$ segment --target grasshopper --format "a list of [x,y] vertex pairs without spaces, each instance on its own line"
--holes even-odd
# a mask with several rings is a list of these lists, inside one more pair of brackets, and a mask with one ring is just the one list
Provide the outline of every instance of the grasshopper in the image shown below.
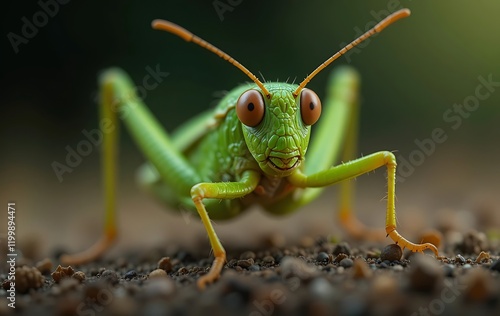
[[[322,104],[316,93],[305,87],[314,76],[354,46],[398,20],[410,15],[409,9],[402,9],[390,15],[328,59],[298,84],[262,82],[246,68],[226,53],[181,27],[168,21],[156,20],[152,22],[152,28],[169,32],[209,50],[238,68],[254,82],[243,84],[225,95],[214,110],[203,113],[184,124],[170,136],[135,94],[132,81],[122,70],[114,68],[106,71],[100,76],[100,116],[116,125],[121,118],[148,161],[140,170],[140,182],[159,199],[172,207],[197,212],[207,232],[215,259],[209,271],[198,279],[198,287],[202,288],[218,279],[226,260],[226,253],[211,223],[211,219],[227,219],[241,214],[248,206],[257,203],[272,214],[287,214],[317,197],[326,186],[341,182],[339,219],[351,234],[363,237],[368,230],[355,218],[351,209],[352,181],[345,181],[385,166],[387,170],[387,185],[386,234],[396,243],[415,252],[431,249],[438,256],[437,248],[431,244],[414,244],[396,232],[395,191],[396,160],[394,154],[385,150],[354,160],[358,112],[359,76],[352,68],[345,68],[335,71],[329,84],[322,121],[316,128],[316,135],[309,145],[311,128],[318,120],[322,112]],[[104,173],[105,216],[104,235],[98,242],[85,251],[71,255],[64,255],[60,260],[65,264],[79,264],[96,259],[108,249],[117,237],[116,215],[117,129],[104,135],[102,157]],[[341,158],[345,163],[334,165]]]

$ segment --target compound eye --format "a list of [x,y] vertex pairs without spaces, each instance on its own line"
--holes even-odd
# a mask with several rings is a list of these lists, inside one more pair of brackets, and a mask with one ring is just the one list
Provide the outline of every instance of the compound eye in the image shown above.
[[262,95],[259,91],[251,89],[244,92],[239,98],[236,105],[236,112],[239,119],[243,124],[250,127],[254,127],[258,125],[262,120],[264,116],[265,103]]
[[301,115],[303,122],[307,125],[312,125],[316,123],[320,116],[321,112],[321,102],[319,98],[316,93],[309,89],[303,89],[302,93],[301,91],[300,102]]

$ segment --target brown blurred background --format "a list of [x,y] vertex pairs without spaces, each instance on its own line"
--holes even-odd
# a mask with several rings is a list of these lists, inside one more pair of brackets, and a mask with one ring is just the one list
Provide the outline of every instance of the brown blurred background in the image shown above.
[[[453,214],[459,214],[460,229],[498,230],[500,208],[499,185],[500,87],[491,87],[490,95],[474,106],[473,99],[482,78],[500,82],[500,47],[498,18],[500,3],[491,1],[378,1],[362,2],[288,1],[265,2],[243,0],[220,15],[213,5],[227,1],[126,1],[75,1],[62,5],[26,44],[20,44],[16,54],[9,40],[9,32],[21,35],[25,17],[29,22],[43,8],[36,2],[8,3],[2,11],[1,88],[0,101],[2,108],[0,174],[1,202],[17,202],[18,245],[37,240],[41,257],[59,245],[70,250],[80,250],[93,243],[101,233],[103,199],[100,188],[99,150],[94,149],[60,184],[51,166],[54,161],[64,162],[67,146],[75,148],[85,137],[82,131],[97,128],[96,79],[98,72],[110,66],[123,67],[139,85],[147,72],[146,68],[157,66],[170,74],[157,88],[147,92],[144,100],[169,131],[203,109],[213,107],[218,91],[227,90],[247,80],[243,74],[217,57],[174,36],[152,30],[149,23],[156,18],[168,19],[184,27],[226,51],[255,73],[261,72],[267,80],[301,79],[332,54],[394,8],[409,7],[413,16],[390,27],[359,50],[337,61],[336,65],[349,64],[358,69],[362,77],[362,107],[359,151],[365,155],[378,150],[393,150],[401,161],[407,160],[411,167],[397,186],[397,208],[401,232],[411,238],[424,228],[436,226],[439,221],[453,220]],[[144,161],[126,131],[122,131],[119,201],[119,222],[122,238],[113,253],[130,246],[139,247],[201,243],[208,245],[203,228],[196,217],[187,218],[167,212],[134,184],[135,169]],[[329,194],[287,218],[272,218],[257,209],[229,222],[217,222],[216,228],[223,242],[230,247],[244,247],[271,234],[282,233],[288,242],[320,234],[343,236],[334,220],[335,200]],[[355,204],[363,221],[372,226],[384,227],[386,182],[383,170],[356,179],[359,188]],[[431,154],[419,155],[415,141],[429,139],[437,127],[448,136]],[[322,96],[331,67],[308,85]],[[466,99],[475,109],[457,112],[455,104],[463,104]],[[5,214],[0,220],[0,233],[7,231]]]

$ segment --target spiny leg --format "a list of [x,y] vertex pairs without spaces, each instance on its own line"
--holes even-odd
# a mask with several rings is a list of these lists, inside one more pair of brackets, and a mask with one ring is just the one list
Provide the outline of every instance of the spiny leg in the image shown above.
[[327,170],[310,175],[306,175],[299,171],[292,174],[288,179],[294,186],[305,188],[310,187],[322,187],[353,178],[369,172],[386,165],[387,171],[388,186],[386,220],[386,232],[393,240],[403,248],[407,248],[414,252],[422,252],[427,249],[432,250],[437,257],[438,251],[436,247],[430,243],[420,244],[415,244],[402,237],[396,230],[395,193],[396,159],[392,153],[387,151],[382,151],[336,166]]
[[117,145],[119,131],[118,126],[118,120],[115,106],[116,104],[116,98],[113,89],[112,82],[102,82],[102,88],[100,98],[100,121],[103,126],[107,126],[106,131],[104,129],[101,156],[101,165],[103,177],[103,190],[105,201],[105,216],[104,233],[100,240],[86,250],[79,253],[69,255],[67,254],[61,256],[61,262],[65,265],[76,265],[81,264],[95,260],[105,253],[117,238],[116,211],[116,194],[117,158],[118,150]]
[[242,176],[241,180],[237,182],[204,183],[200,183],[194,186],[191,190],[191,196],[208,235],[215,258],[211,268],[209,272],[199,278],[197,283],[199,288],[203,289],[208,284],[213,282],[218,279],[226,259],[225,251],[216,234],[211,222],[208,214],[203,203],[203,198],[230,199],[242,197],[252,192],[258,184],[260,179],[260,173],[253,171],[245,171]]
[[[355,239],[359,239],[379,241],[383,240],[385,236],[382,230],[368,228],[353,214],[353,206],[355,187],[353,178],[350,180],[342,181],[340,184],[339,199],[339,208],[338,217],[341,224],[348,234]],[[354,160],[357,153],[358,131],[359,109],[359,102],[353,102],[352,107],[351,115],[348,119],[348,123],[346,136],[341,160],[344,162]]]

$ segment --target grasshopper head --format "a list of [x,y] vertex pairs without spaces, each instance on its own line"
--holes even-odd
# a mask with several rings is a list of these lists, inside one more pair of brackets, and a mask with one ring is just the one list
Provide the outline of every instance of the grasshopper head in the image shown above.
[[251,89],[242,93],[237,102],[236,109],[237,115],[243,126],[243,135],[250,151],[264,173],[270,176],[284,177],[289,175],[303,162],[309,141],[311,126],[318,120],[321,113],[321,102],[317,95],[311,90],[303,89],[299,95],[294,96],[296,85],[281,83],[266,83],[270,97],[266,98],[258,88]]

